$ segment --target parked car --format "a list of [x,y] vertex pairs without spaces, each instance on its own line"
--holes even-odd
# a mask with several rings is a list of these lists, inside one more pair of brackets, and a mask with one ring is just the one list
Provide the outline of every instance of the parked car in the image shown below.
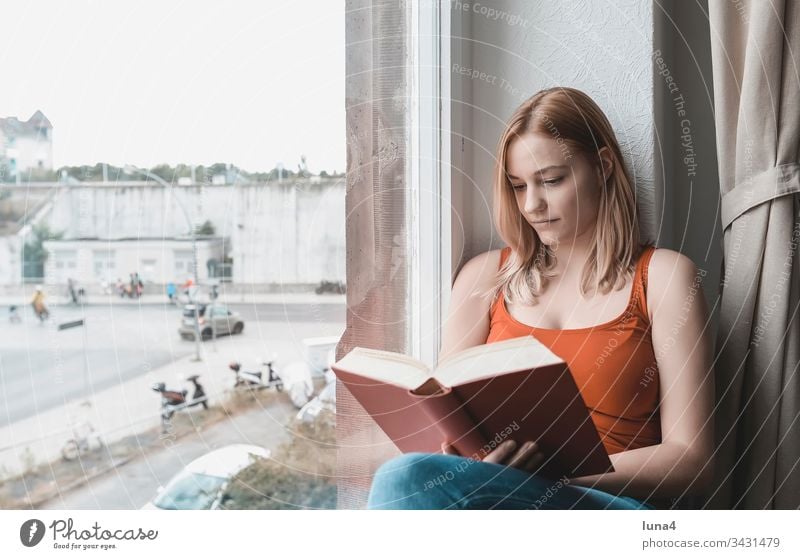
[[145,505],[141,509],[184,510],[205,510],[221,508],[221,499],[229,482],[234,476],[257,460],[269,458],[270,450],[255,445],[241,444],[233,444],[207,453],[191,462],[172,478],[165,487],[159,487],[156,497]]
[[305,422],[313,422],[320,414],[323,410],[327,410],[335,414],[336,409],[335,400],[335,382],[328,382],[316,397],[311,400],[300,409],[296,415],[296,419]]
[[[199,303],[197,309],[199,320],[199,328],[202,340],[210,340],[214,334],[214,327],[216,331],[216,337],[228,334],[241,334],[245,324],[240,314],[223,305],[215,304],[207,304]],[[183,339],[194,340],[195,334],[195,304],[184,305],[179,333]]]

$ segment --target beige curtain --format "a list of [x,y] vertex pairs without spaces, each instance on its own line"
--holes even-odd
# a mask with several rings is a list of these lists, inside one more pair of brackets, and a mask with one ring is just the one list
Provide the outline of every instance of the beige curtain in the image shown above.
[[716,382],[717,404],[715,426],[717,442],[716,482],[706,508],[795,509],[800,505],[800,266],[797,250],[800,239],[800,4],[797,0],[709,0],[716,126],[724,235],[724,267],[719,334],[717,342]]
[[[346,105],[347,150],[346,237],[347,325],[336,351],[337,361],[357,346],[408,353],[409,323],[406,270],[408,206],[406,202],[409,89],[407,29],[409,4],[395,0],[347,0],[346,5]],[[400,452],[338,379],[336,393],[337,470],[338,508],[361,508],[365,506],[373,473],[382,462]]]

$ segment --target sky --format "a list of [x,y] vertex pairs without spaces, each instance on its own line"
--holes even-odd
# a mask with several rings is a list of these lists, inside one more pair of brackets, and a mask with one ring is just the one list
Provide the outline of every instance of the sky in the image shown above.
[[226,161],[249,171],[268,171],[279,162],[293,171],[305,153],[310,172],[344,170],[346,161],[345,134],[344,0],[255,1],[159,0],[3,0],[0,57],[4,85],[0,88],[0,117],[14,116],[26,121],[38,108],[53,123],[53,166],[105,163],[149,167],[162,163],[209,164]]

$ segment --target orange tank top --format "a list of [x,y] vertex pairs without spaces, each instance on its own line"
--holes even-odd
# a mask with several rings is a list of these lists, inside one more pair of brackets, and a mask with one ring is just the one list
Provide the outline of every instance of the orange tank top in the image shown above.
[[[567,362],[604,445],[609,454],[661,443],[661,431],[659,411],[659,378],[646,302],[647,268],[655,247],[649,245],[643,249],[638,260],[628,304],[625,311],[615,319],[595,326],[573,329],[547,329],[530,326],[517,321],[509,314],[503,295],[498,295],[491,308],[489,333],[486,344],[530,334]],[[512,251],[509,246],[501,251],[500,267]]]

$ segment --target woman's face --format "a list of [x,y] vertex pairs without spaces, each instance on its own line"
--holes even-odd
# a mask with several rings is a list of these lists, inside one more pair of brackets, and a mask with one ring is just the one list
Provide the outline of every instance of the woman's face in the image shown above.
[[[551,136],[528,132],[511,140],[508,146],[506,158],[506,169],[520,212],[536,231],[543,244],[554,246],[575,244],[579,239],[590,239],[596,225],[600,196],[600,186],[604,178],[598,166],[592,165],[587,157],[580,153],[576,153],[564,143],[558,141]],[[604,147],[599,151],[608,177],[612,162],[608,156],[608,148]]]

